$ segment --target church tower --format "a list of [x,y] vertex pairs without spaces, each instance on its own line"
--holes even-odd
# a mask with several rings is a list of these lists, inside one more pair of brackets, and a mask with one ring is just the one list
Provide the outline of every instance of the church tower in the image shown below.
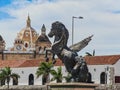
[[13,51],[31,51],[35,50],[35,43],[38,37],[38,35],[35,29],[31,27],[31,20],[29,14],[26,21],[26,27],[21,30],[17,35],[17,39],[16,37],[14,44],[14,48],[10,49]]
[[51,47],[51,43],[49,39],[46,34],[46,29],[44,23],[41,29],[41,33],[36,41],[35,45],[36,43],[36,52],[40,54],[44,54],[46,49],[46,48],[50,48]]

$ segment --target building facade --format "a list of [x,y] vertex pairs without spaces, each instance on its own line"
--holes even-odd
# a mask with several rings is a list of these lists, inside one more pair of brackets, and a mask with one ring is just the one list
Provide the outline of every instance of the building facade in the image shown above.
[[[38,60],[38,59],[46,57],[44,56],[46,49],[46,48],[50,48],[51,47],[51,43],[49,39],[46,34],[46,29],[44,23],[41,29],[41,33],[39,35],[37,32],[31,25],[31,20],[29,16],[29,14],[26,21],[26,25],[25,28],[21,29],[14,41],[13,46],[13,47],[8,50],[5,49],[5,42],[2,37],[1,35],[0,38],[0,51],[2,51],[2,53],[0,53],[0,59],[3,60],[30,60],[34,59]],[[51,55],[50,54],[52,53],[49,53],[49,59]]]
[[92,83],[105,84],[111,84],[120,83],[120,72],[119,68],[120,62],[120,55],[110,55],[106,56],[99,56],[85,57],[87,64],[88,62],[89,71],[90,81],[94,82]]
[[[118,83],[116,84],[120,83],[120,72],[119,68],[120,62],[120,55],[110,55],[108,56],[99,56],[89,57],[85,57],[85,59],[88,65],[89,72],[88,83],[102,84],[106,84],[110,85],[114,84]],[[0,68],[4,68],[4,67],[8,66],[12,68],[12,72],[15,73],[19,74],[20,76],[20,78],[18,80],[18,85],[42,85],[43,83],[43,81],[42,76],[37,79],[35,78],[37,77],[36,74],[35,74],[40,63],[46,61],[43,59],[39,59],[41,60],[13,60],[9,61],[11,60],[0,61]],[[55,63],[54,69],[57,69],[60,65],[62,68],[62,72],[63,76],[67,76],[67,72],[65,68],[65,67],[61,61],[62,60],[57,60],[56,65]],[[11,80],[10,85],[13,85],[13,80]],[[63,78],[63,81],[61,82],[66,82]],[[52,77],[51,75],[50,78]],[[54,82],[56,82],[55,80]]]

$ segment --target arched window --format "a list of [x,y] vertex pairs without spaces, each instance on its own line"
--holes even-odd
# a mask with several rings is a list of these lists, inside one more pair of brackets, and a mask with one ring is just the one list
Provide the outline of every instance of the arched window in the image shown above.
[[17,43],[17,41],[14,42]]
[[90,71],[88,74],[88,81],[86,82],[91,83],[92,83],[92,77]]
[[21,41],[21,45],[23,42],[24,41]]
[[107,84],[107,74],[104,72],[102,72],[100,76],[100,84]]
[[18,85],[18,78],[16,77],[14,78],[13,79],[13,85]]
[[41,47],[39,47],[39,52],[41,49]]
[[29,36],[29,32],[25,32],[25,36],[28,37]]
[[30,74],[29,77],[29,83],[28,81],[29,85],[34,85],[34,78],[33,74]]
[[44,52],[46,49],[46,45],[44,48]]
[[28,46],[28,44],[26,42],[25,45],[26,49]]

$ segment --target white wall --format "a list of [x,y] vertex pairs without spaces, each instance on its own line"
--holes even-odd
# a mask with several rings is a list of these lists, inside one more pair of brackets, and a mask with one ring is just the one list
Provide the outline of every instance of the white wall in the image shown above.
[[[109,75],[110,77],[110,71],[109,67],[114,67],[115,69],[115,75],[118,76],[119,75],[120,77],[120,71],[119,64],[120,66],[120,62],[119,60],[116,64],[112,65],[88,65],[89,72],[91,73],[92,77],[92,81],[94,81],[94,83],[99,84],[100,84],[100,76],[103,71],[104,73],[106,68],[107,78],[107,84],[111,83],[110,82],[109,78],[110,79]],[[42,85],[42,76],[41,76],[38,78],[36,78],[36,74],[35,74],[37,70],[38,67],[23,67],[21,68],[12,68],[12,72],[15,73],[19,74],[20,76],[19,83],[17,84],[22,85],[28,85],[29,75],[32,74],[34,75],[34,85]],[[67,72],[64,66],[62,66],[63,77],[64,76],[68,75],[67,74]],[[60,66],[55,66],[57,67],[53,67],[56,69]],[[12,79],[10,84],[12,85]],[[50,74],[50,79],[52,77]],[[65,82],[65,80],[62,81]]]
[[114,64],[115,76],[120,76],[120,60],[119,60],[115,63],[117,64]]
[[92,81],[95,83],[100,84],[100,76],[102,72],[106,72],[107,76],[107,83],[110,83],[109,78],[110,73],[109,72],[109,67],[111,67],[111,65],[88,65],[89,71],[91,73],[92,77]]
[[[36,74],[35,74],[37,70],[38,67],[23,67],[21,68],[11,68],[13,73],[16,73],[20,75],[20,78],[17,80],[19,81],[18,85],[28,85],[29,75],[32,74],[34,75],[34,85],[42,85],[42,76],[41,76],[38,78],[36,78]],[[66,76],[67,75],[66,70],[64,66],[62,66],[62,71],[64,76]],[[11,86],[13,84],[11,79],[10,84]],[[57,67],[53,67],[56,69],[60,66],[55,66]],[[50,74],[50,79],[52,77]],[[65,82],[65,81],[66,80],[62,81]],[[54,82],[55,82],[55,81],[54,80]]]
[[[36,78],[36,74],[35,74],[37,70],[38,67],[25,67],[21,68],[12,68],[12,72],[15,73],[19,74],[20,76],[19,81],[18,79],[19,83],[17,84],[22,85],[28,85],[29,75],[32,74],[33,74],[34,78],[34,84],[37,85],[41,85],[42,84],[42,80],[41,76],[38,78]],[[11,79],[11,81],[12,81],[12,80]]]

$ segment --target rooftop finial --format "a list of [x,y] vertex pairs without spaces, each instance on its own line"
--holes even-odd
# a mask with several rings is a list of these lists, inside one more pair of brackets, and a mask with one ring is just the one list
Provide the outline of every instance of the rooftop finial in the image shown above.
[[44,23],[41,29],[41,34],[46,34],[46,29]]
[[27,23],[27,27],[30,27],[31,25],[31,21],[28,13]]

